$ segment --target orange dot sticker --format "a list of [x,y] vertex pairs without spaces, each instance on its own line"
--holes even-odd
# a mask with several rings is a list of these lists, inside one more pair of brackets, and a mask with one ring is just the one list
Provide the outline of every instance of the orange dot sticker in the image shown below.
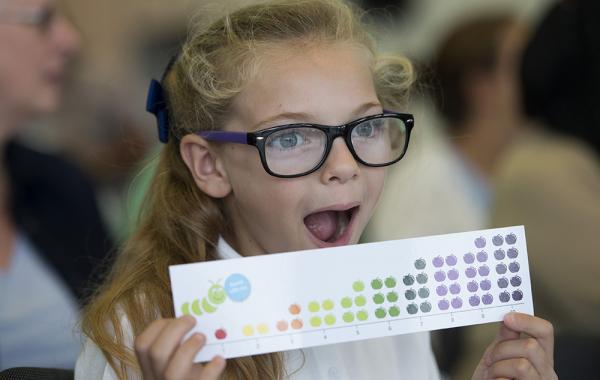
[[298,315],[301,311],[301,309],[300,305],[296,304],[292,304],[289,308],[289,310],[290,314],[294,315]]
[[301,319],[293,319],[291,323],[292,328],[298,330],[298,329],[302,329],[303,325],[303,323]]
[[278,330],[283,332],[288,330],[288,322],[284,320],[279,320],[281,321],[277,322],[277,326],[276,324]]

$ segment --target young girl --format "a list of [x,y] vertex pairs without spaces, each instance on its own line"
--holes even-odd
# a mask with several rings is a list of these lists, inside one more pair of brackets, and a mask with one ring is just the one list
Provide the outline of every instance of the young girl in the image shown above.
[[[426,333],[233,359],[227,362],[217,357],[207,364],[193,364],[193,358],[206,341],[199,333],[181,342],[196,321],[191,316],[174,319],[168,272],[169,265],[356,243],[372,213],[384,184],[385,166],[398,161],[406,151],[412,117],[385,110],[403,110],[413,74],[410,64],[400,57],[378,58],[371,40],[349,7],[338,0],[281,1],[245,7],[192,34],[162,80],[168,116],[168,131],[162,130],[162,141],[166,140],[138,229],[124,248],[107,280],[86,312],[82,327],[89,338],[76,367],[76,378],[215,379],[346,378],[368,379],[375,378],[437,379],[438,375]],[[513,314],[507,316],[496,340],[486,352],[473,378],[555,378],[552,366],[553,335],[550,323],[527,315]],[[522,331],[532,338],[519,339]],[[165,113],[158,112],[163,123]]]

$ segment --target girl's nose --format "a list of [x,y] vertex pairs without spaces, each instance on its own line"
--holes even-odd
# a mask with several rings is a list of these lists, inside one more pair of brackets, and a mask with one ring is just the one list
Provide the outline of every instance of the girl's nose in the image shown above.
[[334,182],[344,183],[358,176],[360,168],[346,144],[343,138],[338,137],[333,142],[332,147],[321,171],[321,181],[326,184]]
[[79,50],[81,42],[80,34],[71,23],[63,14],[59,14],[53,26],[52,35],[53,40],[56,47],[66,59],[70,58]]

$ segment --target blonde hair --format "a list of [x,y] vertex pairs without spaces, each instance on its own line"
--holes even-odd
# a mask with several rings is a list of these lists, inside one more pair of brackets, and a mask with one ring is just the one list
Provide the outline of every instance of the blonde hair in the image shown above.
[[[136,337],[156,318],[174,318],[168,274],[169,265],[217,259],[215,246],[219,236],[224,234],[226,216],[221,201],[208,196],[198,189],[179,154],[179,137],[198,130],[220,129],[233,99],[259,68],[261,52],[274,47],[285,47],[295,43],[308,44],[349,42],[364,46],[373,54],[373,76],[377,94],[384,107],[399,110],[405,106],[414,75],[410,62],[402,57],[376,57],[373,40],[366,31],[356,10],[339,0],[283,0],[249,6],[230,13],[210,25],[197,27],[191,32],[178,57],[163,79],[169,114],[169,142],[162,150],[155,175],[145,199],[138,228],[123,248],[105,282],[98,290],[92,302],[86,307],[82,324],[83,331],[96,343],[120,378],[126,378],[127,368],[139,368],[132,349],[126,345],[121,316],[127,316]],[[282,353],[275,353],[228,360],[224,379],[281,379],[285,374]]]

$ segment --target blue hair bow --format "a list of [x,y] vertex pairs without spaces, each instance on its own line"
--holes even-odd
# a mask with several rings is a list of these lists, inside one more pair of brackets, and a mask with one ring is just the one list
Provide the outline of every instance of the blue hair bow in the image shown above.
[[167,107],[163,89],[160,83],[156,80],[152,79],[148,92],[146,110],[156,116],[159,139],[162,143],[168,143],[168,132],[169,128]]

